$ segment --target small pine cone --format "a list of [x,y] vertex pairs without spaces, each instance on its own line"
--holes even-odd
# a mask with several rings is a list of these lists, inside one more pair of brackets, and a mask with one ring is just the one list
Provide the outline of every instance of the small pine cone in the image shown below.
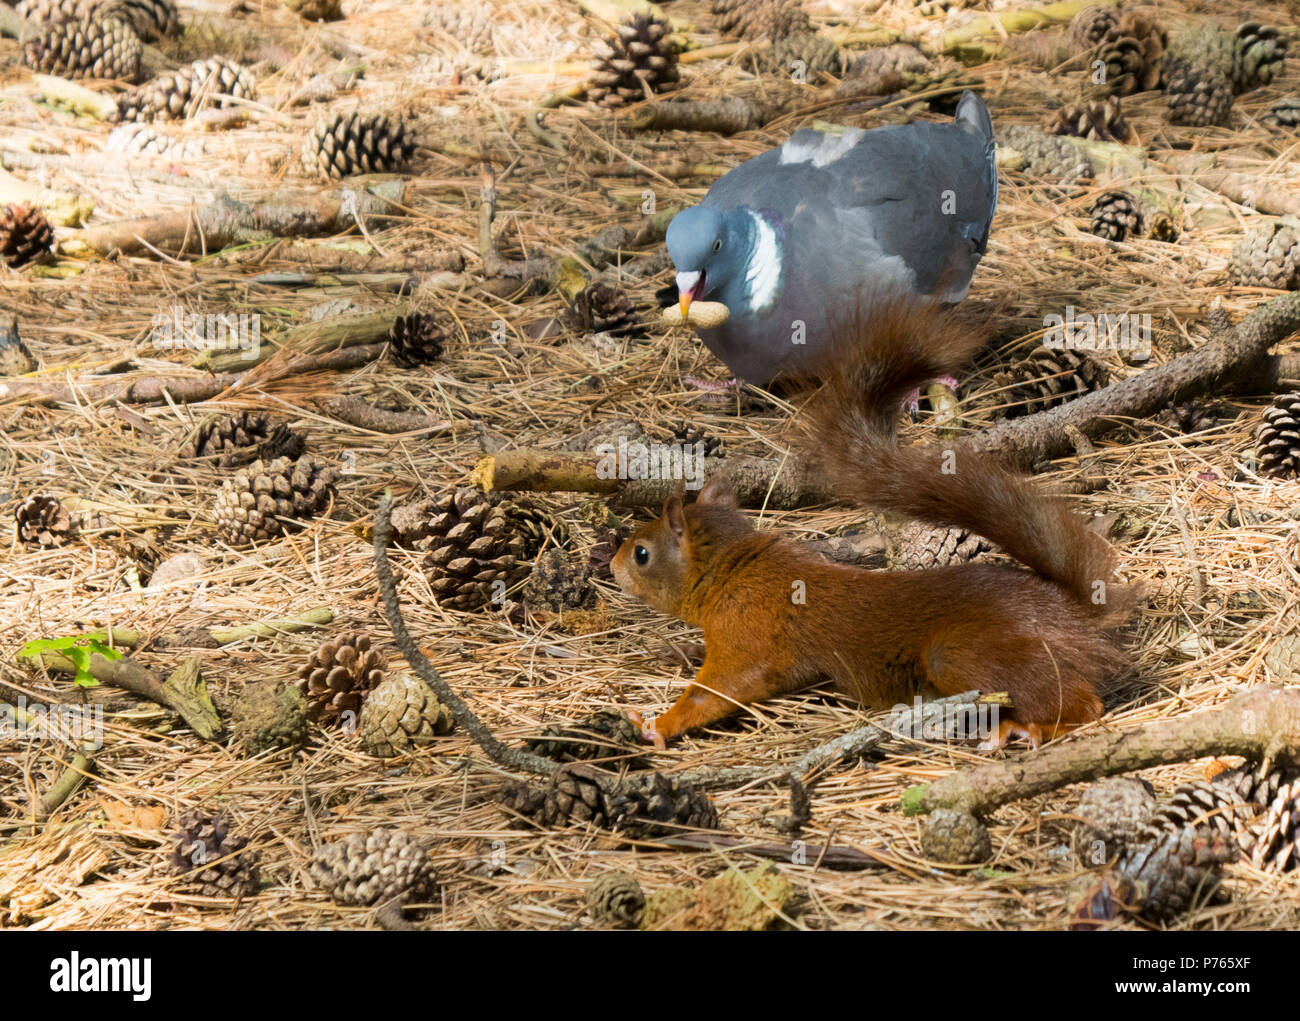
[[1218,888],[1223,864],[1235,860],[1239,854],[1236,842],[1187,827],[1180,830],[1165,831],[1162,835],[1129,851],[1120,862],[1119,871],[1132,885],[1142,916],[1158,921],[1171,919],[1208,900]]
[[1178,63],[1166,72],[1166,102],[1170,123],[1193,126],[1220,125],[1226,123],[1232,108],[1233,100],[1231,86],[1226,76],[1216,70]]
[[668,23],[660,17],[637,14],[617,28],[616,34],[596,48],[597,59],[587,93],[589,99],[601,106],[611,108],[642,101],[655,94],[676,88],[679,79],[677,46],[673,41]]
[[1259,118],[1261,122],[1273,128],[1295,132],[1300,128],[1300,97],[1288,95],[1274,102]]
[[560,612],[567,610],[589,608],[594,605],[596,592],[591,585],[591,570],[586,564],[573,561],[560,549],[549,549],[538,555],[523,591],[523,600],[528,606]]
[[18,331],[17,317],[11,314],[7,317],[0,317],[0,377],[23,375],[34,370],[37,364],[30,351]]
[[236,63],[217,56],[195,61],[187,67],[161,74],[139,87],[128,91],[118,99],[117,120],[122,121],[186,120],[202,109],[223,109],[233,100],[254,97],[256,90],[255,80],[250,71]]
[[[597,759],[626,758],[629,752],[636,753],[643,747],[639,728],[622,712],[614,710],[598,710],[575,725],[555,725],[545,729],[540,737],[527,740],[524,745],[528,751],[561,763]],[[643,768],[638,765],[630,768]]]
[[500,604],[503,593],[525,579],[530,571],[529,563],[550,540],[562,544],[568,536],[562,524],[522,498],[507,498],[463,486],[427,503],[427,520],[420,530],[426,537],[419,544],[428,551],[422,566],[441,606],[464,611]]
[[528,818],[540,827],[551,828],[588,824],[622,833],[632,839],[642,839],[676,831],[682,827],[716,828],[718,824],[716,809],[704,794],[687,785],[658,773],[631,776],[621,779],[581,762],[558,768],[544,787],[517,781],[507,782],[499,791],[499,799],[507,808]]
[[428,854],[414,836],[401,829],[381,827],[366,833],[354,833],[343,839],[322,844],[313,855],[310,867],[311,878],[337,903],[346,906],[369,906],[394,900],[405,901],[422,899],[432,892],[436,879]]
[[609,581],[612,577],[610,565],[620,546],[631,535],[631,529],[627,526],[619,526],[618,528],[605,531],[591,548],[588,555],[588,561],[593,573],[593,577]]
[[1073,814],[1087,821],[1075,826],[1072,843],[1077,857],[1085,867],[1097,867],[1106,864],[1131,844],[1141,840],[1149,823],[1157,808],[1157,802],[1147,784],[1131,777],[1114,777],[1090,786],[1085,790]]
[[1069,27],[1069,36],[1076,46],[1085,49],[1092,48],[1104,42],[1113,35],[1118,27],[1120,19],[1120,11],[1115,6],[1097,6],[1085,8],[1073,17]]
[[447,332],[434,315],[426,313],[415,313],[396,318],[389,335],[389,344],[394,359],[400,366],[409,367],[433,363],[442,357]]
[[302,146],[302,162],[308,172],[336,179],[355,174],[396,172],[409,160],[415,149],[415,143],[403,121],[396,121],[382,114],[368,115],[355,112],[351,114],[340,113],[317,122]]
[[297,748],[306,744],[309,736],[307,706],[301,691],[278,681],[251,685],[244,691],[232,715],[232,730],[247,754],[256,755],[268,749]]
[[993,546],[981,536],[960,528],[933,527],[913,521],[903,528],[899,535],[898,544],[892,559],[895,567],[908,570],[920,570],[968,562],[991,550]]
[[673,430],[673,442],[688,446],[694,449],[696,444],[703,444],[703,457],[710,457],[721,456],[721,439],[705,430],[685,421],[674,423]]
[[1282,479],[1291,479],[1300,476],[1300,392],[1275,396],[1272,406],[1264,411],[1256,437],[1258,470],[1261,475]]
[[921,837],[921,852],[927,859],[948,864],[962,865],[977,864],[988,860],[992,855],[991,838],[986,826],[974,816],[964,811],[949,809],[937,809],[927,817]]
[[139,77],[143,47],[141,39],[129,22],[123,18],[109,17],[82,22],[61,22],[50,25],[24,44],[24,63],[35,71],[72,78],[118,79],[133,82]]
[[363,702],[369,693],[385,679],[383,661],[377,650],[372,650],[369,637],[364,635],[349,635],[342,638],[328,640],[310,655],[307,662],[298,669],[296,686],[307,700],[309,719],[326,727],[347,718],[355,726]]
[[201,460],[206,464],[221,468],[230,468],[256,460],[271,461],[281,456],[295,460],[303,454],[306,442],[302,435],[284,424],[273,424],[267,415],[247,410],[235,414],[210,417],[201,422],[187,438],[178,455],[185,460]]
[[1288,39],[1280,35],[1277,27],[1261,25],[1257,22],[1247,22],[1239,26],[1234,34],[1235,42],[1231,75],[1232,84],[1237,93],[1246,92],[1269,84],[1282,72],[1288,47]]
[[1280,786],[1262,819],[1253,828],[1254,842],[1250,852],[1251,860],[1255,867],[1272,872],[1282,872],[1300,869],[1300,778],[1295,778]]
[[745,39],[767,38],[776,39],[793,34],[812,32],[812,23],[799,0],[711,0],[711,10],[720,32]]
[[455,723],[451,713],[420,678],[410,672],[402,672],[382,682],[371,691],[362,707],[358,727],[363,746],[369,754],[381,758],[392,758],[430,742],[433,738],[450,733]]
[[1284,219],[1270,221],[1251,231],[1233,247],[1229,262],[1229,271],[1242,284],[1288,290],[1293,290],[1300,286],[1300,222]]
[[563,316],[566,325],[572,329],[586,333],[598,333],[625,334],[636,330],[640,323],[634,304],[624,290],[601,283],[596,283],[583,288],[573,299]]
[[58,499],[36,493],[22,501],[15,510],[16,530],[19,539],[26,545],[47,547],[60,546],[71,537],[73,530],[71,515]]
[[1149,239],[1167,243],[1172,243],[1178,241],[1179,233],[1172,217],[1164,211],[1157,211],[1147,217],[1145,227],[1146,235]]
[[1109,381],[1109,369],[1086,353],[1065,348],[1059,350],[1040,347],[1011,369],[994,374],[994,383],[1001,391],[999,398],[1004,407],[1000,413],[1005,417],[1016,417],[1059,405],[1084,394],[1103,388]]
[[325,508],[333,499],[338,471],[308,456],[302,456],[296,462],[284,457],[268,462],[259,460],[238,471],[223,484],[215,499],[214,517],[222,536],[231,543],[248,543],[276,538],[284,531],[297,529]]
[[1166,31],[1150,17],[1140,11],[1124,12],[1116,25],[1099,45],[1095,58],[1101,60],[1105,67],[1103,86],[1112,95],[1127,95],[1156,88],[1159,83],[1169,41]]
[[66,22],[78,22],[114,16],[128,20],[143,41],[150,42],[163,36],[175,34],[179,27],[179,16],[174,0],[20,0],[14,6],[17,13],[34,24],[50,24]]
[[773,40],[770,47],[755,51],[749,60],[755,72],[789,76],[797,70],[809,76],[825,72],[836,74],[843,72],[847,62],[841,48],[828,36],[817,32],[807,31],[782,36]]
[[260,853],[246,849],[249,841],[246,837],[231,835],[226,819],[219,816],[210,817],[192,810],[179,819],[180,830],[175,834],[175,846],[169,860],[175,874],[186,876],[186,884],[203,896],[238,898],[255,894],[260,887]]
[[487,55],[492,52],[494,23],[489,11],[481,9],[455,8],[450,6],[438,5],[425,14],[424,25],[445,33],[454,39],[468,51],[477,55]]
[[605,873],[588,887],[587,902],[589,913],[596,924],[606,928],[621,929],[632,929],[638,927],[645,904],[645,895],[636,879],[628,873],[620,870]]
[[1130,194],[1120,191],[1108,191],[1099,196],[1091,209],[1091,233],[1110,241],[1122,241],[1131,234],[1139,233],[1141,219],[1137,204]]
[[1212,428],[1217,423],[1217,416],[1213,408],[1206,407],[1195,399],[1182,404],[1169,404],[1157,418],[1157,423],[1185,434],[1192,434]]
[[999,131],[999,145],[1019,152],[1027,161],[1022,171],[1028,176],[1053,181],[1066,182],[1092,178],[1094,170],[1086,154],[1062,137],[1051,135],[1033,126],[1016,124],[1007,126]]
[[1122,113],[1120,97],[1112,96],[1103,102],[1076,102],[1060,109],[1045,123],[1045,130],[1051,134],[1097,139],[1103,141],[1125,142],[1131,133],[1131,128]]
[[52,228],[40,207],[24,204],[7,205],[0,209],[0,260],[12,268],[19,268],[29,263],[43,258],[52,250],[54,239]]

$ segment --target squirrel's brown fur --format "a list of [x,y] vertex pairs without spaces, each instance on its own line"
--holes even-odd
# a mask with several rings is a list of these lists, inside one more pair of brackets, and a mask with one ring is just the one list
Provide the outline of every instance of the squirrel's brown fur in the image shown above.
[[703,630],[707,657],[694,683],[646,735],[661,741],[717,719],[739,706],[793,690],[826,675],[863,703],[879,706],[908,701],[918,692],[1007,691],[1014,707],[992,744],[1021,733],[1032,742],[1100,716],[1099,689],[1122,670],[1125,660],[1104,630],[1125,615],[1132,596],[1111,583],[1113,557],[1106,543],[1059,499],[1042,496],[1031,483],[979,454],[897,445],[895,423],[903,396],[921,382],[956,371],[982,340],[941,309],[899,302],[875,307],[870,321],[841,337],[836,363],[822,374],[827,384],[812,404],[807,456],[822,467],[831,490],[848,502],[978,532],[1035,572],[991,564],[966,564],[925,571],[883,572],[827,562],[797,543],[752,528],[723,479],[710,479],[693,505],[670,497],[660,518],[644,526],[621,547],[611,567],[623,589]]

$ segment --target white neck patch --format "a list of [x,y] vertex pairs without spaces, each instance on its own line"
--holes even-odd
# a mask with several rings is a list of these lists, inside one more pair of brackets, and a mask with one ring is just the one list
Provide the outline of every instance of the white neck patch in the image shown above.
[[773,304],[778,294],[782,264],[780,247],[775,230],[762,215],[749,209],[748,213],[754,222],[755,230],[753,249],[745,268],[745,278],[752,311],[764,311]]

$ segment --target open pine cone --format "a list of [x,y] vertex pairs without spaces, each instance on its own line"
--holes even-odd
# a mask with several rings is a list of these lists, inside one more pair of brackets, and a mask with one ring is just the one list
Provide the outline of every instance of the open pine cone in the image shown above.
[[326,726],[336,723],[346,715],[355,725],[367,695],[385,679],[385,673],[382,656],[372,648],[369,637],[364,635],[348,635],[341,638],[328,640],[312,653],[305,664],[298,669],[296,685],[307,699],[309,719]]
[[1002,391],[999,396],[1004,417],[1014,417],[1056,406],[1081,395],[1104,387],[1109,382],[1109,369],[1086,353],[1069,349],[1058,350],[1040,347],[1009,370],[994,373],[994,383]]
[[255,894],[260,887],[260,853],[247,849],[248,838],[231,834],[226,820],[219,816],[210,816],[192,810],[181,817],[170,862],[175,873],[186,877],[185,884],[204,896],[238,898]]
[[1254,827],[1254,842],[1250,853],[1252,863],[1258,868],[1276,872],[1282,872],[1300,869],[1300,778],[1294,778],[1280,786],[1267,810]]
[[41,494],[34,494],[21,502],[15,510],[16,528],[19,540],[30,546],[52,547],[61,545],[70,538],[73,530],[71,515],[58,499]]
[[43,258],[52,250],[54,239],[52,228],[40,207],[25,204],[5,205],[0,210],[0,260],[12,268],[18,268]]
[[544,729],[541,736],[527,740],[525,746],[527,750],[560,763],[598,759],[624,758],[630,753],[635,756],[636,765],[629,764],[630,768],[642,768],[643,757],[635,754],[643,748],[639,728],[622,712],[615,710],[598,710],[577,723],[554,725]]
[[214,517],[222,536],[233,544],[248,543],[276,538],[287,530],[295,530],[326,508],[333,499],[338,470],[305,455],[294,461],[282,456],[270,462],[258,460],[239,470],[222,485],[215,498]]
[[179,450],[179,457],[188,460],[201,460],[206,464],[221,468],[229,468],[255,460],[271,461],[281,456],[296,460],[305,450],[305,437],[285,424],[274,424],[266,414],[245,410],[235,414],[209,417],[197,425]]
[[980,535],[958,528],[932,527],[920,522],[911,522],[902,529],[892,559],[897,568],[907,570],[923,570],[971,561],[992,550],[992,545]]
[[418,747],[452,730],[454,721],[449,710],[439,702],[432,690],[417,676],[408,672],[401,672],[383,681],[370,692],[362,706],[358,729],[363,745],[368,753],[380,758],[392,758]]
[[253,97],[257,89],[252,73],[239,64],[221,57],[211,57],[195,61],[175,71],[164,72],[148,82],[123,94],[118,100],[117,119],[121,121],[187,120],[200,110],[225,108],[234,100]]
[[615,35],[595,48],[597,58],[587,93],[589,99],[603,107],[612,108],[642,101],[655,94],[675,88],[679,80],[677,49],[666,21],[653,15],[636,14],[618,27]]
[[718,28],[722,33],[745,39],[769,38],[776,39],[789,35],[810,32],[813,26],[799,0],[711,0],[710,8]]
[[335,179],[357,174],[390,173],[399,170],[413,155],[416,145],[404,121],[392,119],[382,114],[366,115],[355,112],[349,114],[340,113],[316,123],[302,146],[302,162],[308,172]]
[[396,318],[389,335],[390,350],[395,361],[406,368],[435,362],[442,357],[447,331],[434,315],[427,313],[414,313]]
[[594,283],[580,290],[563,314],[565,324],[572,329],[588,333],[598,333],[625,334],[633,331],[641,324],[634,303],[622,289],[601,283]]
[[1288,219],[1270,221],[1246,234],[1232,249],[1229,262],[1229,271],[1242,284],[1292,290],[1300,286],[1300,222]]
[[1258,470],[1261,475],[1283,479],[1291,479],[1300,476],[1300,392],[1275,396],[1272,406],[1264,411],[1256,437]]
[[1091,209],[1091,233],[1110,241],[1122,241],[1131,235],[1136,235],[1140,231],[1141,217],[1137,203],[1131,195],[1122,191],[1108,191],[1099,196]]
[[395,900],[403,901],[427,897],[434,887],[436,876],[428,855],[414,836],[401,829],[381,827],[366,833],[354,833],[343,839],[323,844],[313,854],[310,869],[312,878],[336,903],[347,906],[369,906]]
[[1127,140],[1132,130],[1121,110],[1121,99],[1117,96],[1111,96],[1103,102],[1078,101],[1062,108],[1050,117],[1045,125],[1045,129],[1049,134],[1064,135],[1108,141],[1123,142]]
[[143,41],[152,41],[166,35],[174,34],[179,29],[179,15],[173,0],[20,0],[14,6],[16,12],[33,24],[51,24],[65,22],[79,22],[110,16],[126,18]]
[[73,78],[119,79],[133,83],[139,77],[143,47],[140,37],[130,23],[123,18],[111,16],[78,22],[62,22],[51,24],[25,42],[23,52],[25,65],[38,72]]

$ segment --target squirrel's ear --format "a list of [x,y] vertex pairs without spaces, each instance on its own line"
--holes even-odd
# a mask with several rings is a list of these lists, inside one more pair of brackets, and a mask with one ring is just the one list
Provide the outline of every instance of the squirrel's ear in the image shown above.
[[708,505],[726,509],[735,509],[739,506],[729,481],[725,476],[715,475],[707,481],[701,490],[697,498],[697,502]]
[[663,517],[671,530],[679,539],[686,533],[686,525],[683,502],[680,494],[676,494],[666,499],[663,508]]

